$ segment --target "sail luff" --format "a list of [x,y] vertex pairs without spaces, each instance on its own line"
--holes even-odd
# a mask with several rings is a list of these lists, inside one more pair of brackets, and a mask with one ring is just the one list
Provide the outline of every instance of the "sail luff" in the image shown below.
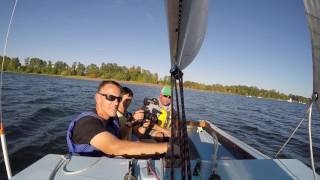
[[183,68],[184,70],[183,63],[183,51],[184,53],[188,32],[190,27],[188,25],[191,23],[189,22],[191,11],[191,5],[192,1],[189,3],[184,3],[182,11],[182,14],[181,14],[183,18],[181,18],[181,24],[179,28],[178,48],[177,49],[177,59],[176,59],[178,67],[180,67],[182,71]]
[[[313,93],[317,93],[319,97],[320,93],[320,1],[318,0],[304,0],[305,11],[307,19],[309,25],[309,29],[311,36],[312,53],[313,69]],[[320,110],[320,97],[316,102],[316,104],[319,110]]]
[[170,51],[171,65],[177,65],[180,70],[184,69],[193,61],[195,57],[198,53],[201,46],[203,42],[207,27],[208,9],[208,0],[167,0],[166,3],[167,8],[168,26],[169,33]]

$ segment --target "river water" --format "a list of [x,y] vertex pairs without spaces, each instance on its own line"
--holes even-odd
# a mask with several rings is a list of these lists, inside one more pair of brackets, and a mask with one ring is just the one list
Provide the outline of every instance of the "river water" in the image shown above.
[[[42,157],[49,153],[64,154],[68,153],[65,138],[68,125],[71,119],[83,111],[92,109],[95,105],[94,98],[94,94],[100,81],[69,79],[65,78],[23,74],[4,73],[3,81],[2,103],[3,117],[5,125],[8,148],[13,175],[17,173]],[[203,92],[191,90],[185,90],[185,103],[187,119],[197,120],[201,119],[213,122],[219,127],[227,132],[259,150],[267,155],[272,156],[277,152],[306,113],[307,105],[271,100],[252,98],[242,96]],[[308,139],[307,132],[307,123],[306,119],[302,126],[284,150],[280,157],[283,158],[295,158],[300,160],[306,164],[310,164]],[[133,103],[130,109],[134,110],[143,105],[143,97],[157,97],[160,91],[160,87],[126,84],[129,87],[135,92]],[[313,135],[314,155],[318,174],[320,171],[320,117],[318,112],[314,107],[313,116]],[[0,156],[0,179],[5,179],[6,177],[2,154]]]

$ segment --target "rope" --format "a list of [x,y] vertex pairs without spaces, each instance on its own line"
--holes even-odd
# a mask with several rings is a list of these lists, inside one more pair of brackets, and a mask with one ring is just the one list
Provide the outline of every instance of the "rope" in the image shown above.
[[147,160],[147,167],[148,165],[147,169],[148,167],[151,172],[156,178],[156,180],[159,180],[159,178],[155,170],[154,168],[153,170],[153,168],[150,161],[152,160],[149,160],[151,159]]
[[219,174],[216,174],[218,166],[217,160],[217,156],[219,145],[218,137],[216,136],[215,132],[212,132],[211,135],[213,139],[214,144],[213,145],[213,149],[212,164],[213,164],[212,167],[213,165],[212,170],[212,174],[211,174],[212,176],[217,175]]
[[133,164],[135,159],[133,157],[129,162],[129,171],[125,176],[124,180],[135,180],[136,178],[134,175],[134,171]]
[[66,158],[66,162],[63,167],[63,172],[68,175],[72,175],[81,173],[85,171],[86,171],[91,168],[96,164],[103,158],[101,157],[99,158],[94,162],[88,166],[82,169],[75,171],[71,171],[67,169],[67,166],[68,164],[71,160],[71,155],[67,154],[69,155],[65,156]]
[[187,130],[186,119],[184,103],[184,99],[183,82],[183,77],[181,76],[179,80],[179,84],[181,100],[182,114],[182,137],[184,148],[184,156],[185,156],[184,160],[186,164],[187,167],[186,167],[188,178],[190,180],[191,180],[191,170],[190,159],[189,144]]
[[[314,161],[313,153],[312,136],[312,126],[311,122],[312,118],[312,111],[313,103],[318,99],[317,97],[317,93],[314,93],[314,94],[310,103],[307,111],[306,114],[308,114],[308,128],[309,142],[310,156],[311,166],[313,174],[313,179],[316,180],[317,180],[317,175],[315,170]],[[305,119],[305,117],[303,117],[301,121],[300,121],[298,125],[290,136],[277,153],[276,152],[275,159],[278,155],[284,148],[289,142],[302,123]],[[280,158],[279,161],[281,162]]]
[[[172,127],[172,129],[174,129],[172,134],[171,155],[172,153],[171,160],[171,179],[174,179],[174,148],[175,146],[173,145],[174,143],[180,145],[180,150],[181,162],[180,160],[179,165],[181,168],[181,173],[182,179],[185,179],[185,163],[184,158],[185,160],[184,147],[185,147],[183,141],[182,136],[181,125],[180,120],[181,120],[180,116],[179,95],[177,85],[177,81],[173,74],[171,75],[172,79],[171,84],[172,90],[175,89],[176,100],[177,110],[177,118],[175,122]],[[171,106],[173,110],[173,103]],[[172,98],[172,103],[173,101],[173,96]]]
[[3,78],[3,74],[4,64],[6,53],[8,40],[11,27],[11,26],[13,19],[13,18],[15,11],[16,6],[18,2],[18,0],[15,0],[15,2],[11,15],[7,31],[5,41],[3,52],[3,56],[2,60],[0,76],[0,117],[1,125],[0,129],[3,129],[3,124],[2,107],[2,92]]
[[63,168],[63,172],[68,175],[71,175],[78,174],[87,170],[94,166],[97,163],[102,159],[100,158],[88,166],[82,169],[75,171],[71,171],[67,170],[67,167],[66,167],[71,160],[71,155],[69,154],[65,154],[67,155],[61,156],[61,158],[58,162],[53,170],[50,174],[49,176],[49,180],[53,180],[56,174],[62,165],[64,164]]
[[12,174],[11,170],[10,163],[8,155],[6,141],[5,136],[3,119],[2,106],[2,95],[3,77],[4,62],[5,60],[6,52],[8,40],[9,35],[13,18],[15,11],[16,6],[18,2],[18,0],[15,0],[14,6],[11,14],[9,23],[6,35],[3,53],[2,63],[1,63],[0,82],[0,126],[1,142],[3,153],[4,160],[8,179],[10,179],[12,178]]
[[131,180],[132,174],[132,170],[133,158],[129,163],[129,169],[128,176],[128,180]]
[[[181,144],[181,140],[180,135],[181,137],[180,128],[180,118],[178,96],[176,85],[176,80],[173,75],[173,69],[171,69],[171,95],[173,95],[173,89],[173,85],[175,85],[176,93],[176,99],[178,119],[173,121],[173,117],[171,113],[171,133],[170,144],[172,148],[171,149],[171,153],[173,156],[174,152],[174,148],[173,143],[178,141],[178,144]],[[179,37],[181,23],[182,21],[182,12],[183,0],[179,0],[178,5],[179,10],[178,11],[178,17],[176,31],[178,33],[177,38],[177,42],[179,42],[180,36]],[[170,175],[171,175],[169,179],[174,180],[174,162],[173,157],[171,157],[170,168],[171,166]],[[171,112],[173,112],[173,96],[171,98]],[[177,45],[176,48],[176,52],[177,54],[179,48]],[[176,62],[177,60],[177,55],[175,58]],[[180,152],[183,150],[181,149],[180,149]],[[180,153],[182,155],[184,153]],[[171,67],[174,68],[174,67],[175,66]],[[184,174],[181,175],[184,176]],[[177,133],[176,131],[177,128]]]
[[67,160],[65,156],[61,156],[61,158],[58,162],[53,170],[50,174],[49,176],[49,180],[53,180],[58,170],[63,164],[66,160]]
[[[301,121],[300,121],[298,125],[287,140],[282,146],[279,150],[275,155],[274,158],[276,158],[279,154],[289,142],[299,128],[302,123],[305,119],[305,117],[303,117]],[[307,114],[308,113],[310,108],[309,107],[306,113]]]
[[312,126],[311,122],[312,118],[311,119],[312,115],[312,104],[313,104],[312,102],[309,108],[309,122],[308,120],[309,124],[308,122],[309,138],[309,144],[310,152],[311,168],[312,166],[314,180],[317,180],[317,177],[314,164],[313,152],[312,137],[312,133],[311,126]]
[[197,172],[199,176],[199,179],[202,180],[204,178],[202,178],[200,169],[197,169]]
[[[172,113],[171,116],[171,136],[170,140],[171,152],[170,152],[173,156],[174,152],[174,145],[173,147],[174,142],[176,139],[176,126],[177,124],[175,123],[180,121],[173,119]],[[172,157],[170,160],[170,180],[174,180],[174,162]],[[174,78],[172,74],[171,77],[171,95],[172,95],[173,95],[173,90],[172,86],[174,83]],[[173,101],[174,97],[172,96],[171,96],[171,108],[171,112],[173,112]],[[179,118],[179,114],[178,112],[178,116]]]
[[[191,169],[190,160],[189,143],[188,139],[186,119],[184,101],[183,80],[182,75],[183,77],[183,74],[180,69],[176,66],[173,66],[170,72],[171,72],[171,81],[172,93],[174,88],[175,91],[177,112],[177,120],[172,125],[172,135],[170,143],[172,148],[171,147],[171,152],[173,155],[173,149],[174,145],[172,144],[177,141],[180,147],[180,156],[181,160],[180,164],[181,172],[181,179],[186,179],[186,174],[188,178],[188,180],[191,180]],[[170,162],[171,168],[171,175],[170,179],[174,179],[174,174],[173,165],[174,157],[171,157],[171,164]],[[171,101],[173,108],[173,95]],[[179,85],[180,93],[178,90],[178,84]],[[180,107],[181,109],[181,115],[180,112]]]
[[177,125],[177,132],[178,138],[177,136],[178,142],[178,143],[180,146],[180,152],[181,160],[179,165],[181,166],[181,171],[182,179],[185,179],[185,155],[184,150],[185,152],[185,146],[183,138],[182,139],[183,132],[181,128],[181,121],[179,101],[179,95],[177,86],[177,82],[175,78],[174,82],[174,86],[176,95],[177,113],[178,114]]

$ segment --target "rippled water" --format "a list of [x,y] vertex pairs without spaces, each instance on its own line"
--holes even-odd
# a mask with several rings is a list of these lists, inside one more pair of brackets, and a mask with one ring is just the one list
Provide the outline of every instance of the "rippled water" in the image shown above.
[[[49,153],[63,154],[67,153],[67,148],[65,138],[68,125],[70,120],[76,115],[83,111],[89,110],[94,107],[94,93],[100,81],[68,79],[57,77],[4,73],[4,79],[2,101],[3,116],[5,123],[8,148],[13,175],[42,157]],[[307,109],[306,105],[254,98],[249,98],[242,96],[203,92],[186,90],[185,95],[185,102],[187,119],[191,119],[195,120],[202,119],[211,121],[227,132],[272,157],[279,149],[289,136],[298,123],[303,117]],[[295,158],[299,159],[305,163],[310,164],[306,120],[285,149],[283,154],[279,157],[290,158]],[[144,96],[153,97],[159,94],[160,88],[147,86],[133,85],[128,85],[135,93],[131,111],[141,106]],[[320,173],[320,116],[314,108],[313,123],[313,136],[314,150],[317,172]],[[0,179],[5,179],[6,175],[2,155],[1,153],[0,158]]]

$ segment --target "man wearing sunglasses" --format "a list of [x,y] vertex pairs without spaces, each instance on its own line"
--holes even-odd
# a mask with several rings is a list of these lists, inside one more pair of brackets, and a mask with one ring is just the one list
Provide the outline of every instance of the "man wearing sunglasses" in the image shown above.
[[153,102],[153,106],[156,106],[158,110],[159,108],[160,113],[161,114],[157,116],[158,120],[158,126],[153,126],[153,127],[149,133],[149,135],[155,139],[157,139],[160,141],[162,141],[171,137],[171,128],[170,130],[171,124],[171,116],[176,118],[176,111],[171,112],[171,87],[169,86],[164,86],[161,90],[160,94],[158,99],[155,99],[155,102]]
[[69,152],[73,154],[92,156],[99,156],[108,155],[121,156],[125,155],[130,156],[135,156],[144,154],[149,155],[166,153],[169,149],[168,143],[151,143],[135,142],[124,140],[120,140],[119,123],[118,119],[116,118],[116,114],[119,104],[122,99],[121,94],[121,87],[116,81],[102,81],[95,95],[96,107],[94,110],[82,113],[70,123],[67,134],[67,141]]
[[161,112],[161,115],[158,117],[159,121],[159,125],[163,128],[169,128],[171,124],[171,114],[175,115],[175,110],[172,114],[171,111],[171,87],[169,86],[164,86],[161,90],[159,97],[159,104]]

